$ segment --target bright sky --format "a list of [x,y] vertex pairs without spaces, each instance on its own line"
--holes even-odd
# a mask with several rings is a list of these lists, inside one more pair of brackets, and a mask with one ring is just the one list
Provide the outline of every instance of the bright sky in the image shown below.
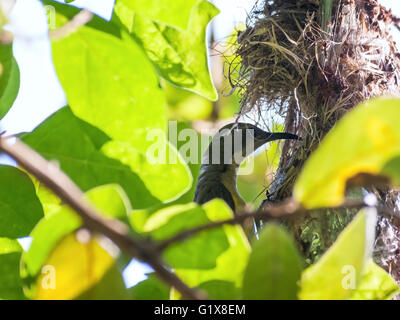
[[[51,58],[50,45],[47,34],[47,20],[44,9],[38,0],[18,0],[9,18],[9,29],[15,34],[14,53],[21,71],[21,81],[19,94],[12,109],[0,123],[0,131],[6,130],[8,134],[13,134],[26,131],[31,131],[47,117],[66,104],[65,96],[55,73]],[[216,35],[216,40],[220,40],[229,35],[235,26],[244,24],[247,14],[254,4],[254,0],[214,0],[213,3],[221,10],[221,14],[214,19],[214,23]],[[107,19],[110,18],[114,0],[76,0],[75,5],[87,8]],[[124,272],[126,284],[130,287],[145,278],[144,273],[151,271],[134,260]],[[400,16],[400,0],[381,0],[381,3],[393,9],[394,13]],[[10,163],[9,159],[0,157],[0,162]]]

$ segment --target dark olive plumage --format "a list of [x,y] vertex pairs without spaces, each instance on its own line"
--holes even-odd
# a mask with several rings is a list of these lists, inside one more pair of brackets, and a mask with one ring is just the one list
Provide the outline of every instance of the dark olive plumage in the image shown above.
[[204,154],[200,174],[197,183],[194,199],[195,202],[202,204],[216,198],[223,199],[234,211],[245,205],[237,190],[236,185],[237,172],[242,161],[253,152],[266,143],[276,140],[286,139],[301,140],[297,135],[283,132],[277,133],[266,132],[254,125],[245,123],[234,123],[223,126],[215,136]]

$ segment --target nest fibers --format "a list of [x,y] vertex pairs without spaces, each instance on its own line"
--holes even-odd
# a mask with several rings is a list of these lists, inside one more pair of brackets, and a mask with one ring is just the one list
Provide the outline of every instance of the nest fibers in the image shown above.
[[[303,163],[322,138],[343,115],[361,101],[380,95],[389,95],[400,96],[400,56],[390,33],[390,27],[398,25],[399,21],[387,10],[374,0],[333,0],[332,16],[328,17],[326,25],[321,26],[321,0],[264,0],[258,2],[250,15],[246,30],[238,34],[237,61],[241,60],[238,74],[231,73],[230,80],[234,88],[240,90],[242,97],[240,116],[256,111],[258,115],[258,122],[264,122],[270,113],[276,113],[285,119],[285,130],[303,137],[302,147],[295,146],[292,141],[285,143],[276,176],[269,188],[269,201],[279,201],[290,195],[291,189]],[[380,218],[376,250],[381,265],[391,272],[396,280],[400,281],[400,229],[396,223],[386,218]],[[305,248],[312,247],[311,240],[304,240],[305,229],[301,226],[294,234],[299,243]],[[381,193],[381,202],[397,202],[395,206],[398,210],[398,192],[389,191]],[[230,69],[235,71],[238,67],[231,64]]]
[[[394,19],[391,13],[373,0],[334,1],[332,22],[322,28],[319,24],[319,0],[276,0],[272,1],[259,1],[251,14],[246,30],[239,33],[237,54],[242,59],[238,79],[233,85],[243,93],[241,115],[257,110],[261,121],[266,109],[272,110],[282,116],[291,119],[289,127],[294,133],[301,134],[319,132],[325,133],[346,111],[361,101],[382,94],[400,95],[399,83],[400,79],[400,63],[398,51],[389,31]],[[315,129],[316,124],[322,125]],[[313,118],[317,121],[308,121]]]

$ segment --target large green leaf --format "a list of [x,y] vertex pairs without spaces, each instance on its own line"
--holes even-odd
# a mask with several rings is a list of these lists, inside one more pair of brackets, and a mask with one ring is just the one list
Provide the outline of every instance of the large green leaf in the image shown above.
[[20,75],[18,66],[16,61],[13,55],[12,44],[7,45],[0,43],[0,119],[4,117],[7,113],[13,104],[17,96],[19,90],[20,80]]
[[129,289],[131,295],[134,300],[168,300],[169,298],[170,288],[160,280],[154,275],[151,273],[147,279],[137,284],[133,287]]
[[129,292],[126,287],[121,273],[117,267],[115,263],[103,276],[95,285],[91,287],[77,298],[81,300],[127,300],[131,299]]
[[[250,248],[246,235],[241,227],[227,225],[219,229],[205,231],[181,243],[177,243],[167,249],[164,256],[174,269],[177,274],[189,285],[193,287],[199,286],[203,290],[218,296],[214,298],[222,299],[220,287],[234,287],[237,291],[241,284],[244,270],[246,266]],[[194,204],[176,205],[153,212],[149,210],[133,211],[130,218],[131,224],[136,231],[143,234],[148,234],[159,240],[170,237],[184,230],[215,221],[223,220],[232,218],[233,214],[231,210],[222,200],[216,199],[200,207]],[[226,293],[225,299],[232,298],[234,294],[230,291]],[[177,293],[173,291],[173,297],[178,297]]]
[[[147,187],[151,189],[154,196],[162,201],[169,201],[178,197],[189,189],[192,182],[190,172],[179,156],[177,163],[169,162],[165,159],[154,164],[150,160],[147,152],[154,142],[149,135],[161,133],[165,135],[161,141],[168,153],[177,154],[176,150],[167,142],[166,135],[167,122],[165,100],[163,93],[159,86],[158,77],[151,63],[136,42],[124,31],[120,33],[109,23],[97,19],[73,33],[52,42],[53,54],[56,70],[67,96],[71,109],[75,115],[92,125],[98,127],[111,139],[103,149],[106,154],[123,162],[143,180]],[[68,21],[72,9],[65,6],[56,6],[57,12],[57,23],[62,25]],[[167,180],[160,178],[160,172],[165,176],[175,175],[176,183],[170,184]]]
[[5,254],[0,254],[0,300],[4,299],[9,300],[20,300],[25,298],[23,292],[22,287],[22,283],[19,274],[19,267],[21,252],[15,252],[11,253]]
[[357,184],[365,183],[363,176],[370,175],[379,175],[387,162],[400,155],[400,128],[399,124],[400,114],[400,100],[387,98],[379,98],[363,103],[347,114],[328,134],[319,147],[307,161],[294,187],[294,197],[308,208],[331,206],[339,205],[343,200],[347,181],[358,175]]
[[383,167],[381,173],[382,174],[388,177],[392,180],[392,183],[396,185],[400,185],[400,156],[397,156],[387,162]]
[[318,262],[307,269],[303,272],[300,285],[301,289],[299,295],[299,299],[315,299],[328,300],[332,299],[339,300],[349,298],[356,288],[356,286],[362,275],[372,253],[375,230],[376,213],[374,209],[363,209],[339,236],[337,240]]
[[36,224],[43,216],[43,209],[36,195],[34,186],[27,175],[16,168],[8,166],[0,165],[0,237],[16,238],[28,236]]
[[237,300],[241,298],[240,291],[236,286],[234,282],[229,281],[213,280],[209,280],[211,281],[204,282],[199,285],[197,289],[202,291],[206,293],[206,295],[209,299],[216,300]]
[[[29,145],[43,156],[49,160],[57,160],[61,168],[82,190],[86,191],[100,185],[115,183],[120,185],[127,193],[132,204],[136,208],[140,208],[147,207],[160,202],[157,198],[153,196],[139,176],[128,167],[119,161],[106,157],[100,149],[110,138],[106,136],[103,132],[96,128],[75,117],[69,108],[65,107],[53,115],[31,133],[24,136],[23,141]],[[138,164],[141,163],[139,158]]]
[[57,243],[66,235],[79,228],[82,224],[81,220],[72,210],[65,206],[62,206],[55,212],[47,216],[40,221],[31,234],[33,240],[28,251],[24,253],[22,258],[23,266],[21,273],[22,277],[27,279],[28,283],[39,273],[48,256]]
[[[141,152],[150,144],[146,139],[148,130],[155,129],[166,129],[166,110],[164,96],[159,86],[157,76],[152,66],[138,45],[126,34],[119,38],[107,33],[88,27],[82,27],[76,32],[69,36],[52,42],[53,57],[57,73],[64,89],[70,106],[75,115],[93,125],[100,128],[113,139],[132,143]],[[57,18],[62,20],[66,23],[69,20],[58,14]]]
[[[82,299],[107,299],[122,298],[125,291],[127,297],[127,291],[124,285],[120,274],[115,273],[115,256],[97,237],[81,240],[78,235],[73,234],[69,234],[62,239],[51,252],[45,263],[48,269],[43,270],[36,281],[36,289],[33,298],[41,300],[61,300],[81,298]],[[108,282],[109,291],[105,292],[104,287]],[[116,282],[111,286],[110,280],[114,280]],[[52,280],[53,287],[49,286]]]
[[367,265],[364,271],[356,290],[352,294],[350,298],[354,300],[387,300],[392,299],[394,295],[400,293],[400,288],[397,284],[395,280],[383,269],[370,260]]
[[18,241],[18,240],[6,238],[0,238],[0,254],[7,254],[21,251],[21,247]]
[[[26,285],[25,291],[31,298],[42,299],[68,299],[72,298],[85,299],[128,299],[129,295],[122,280],[122,276],[115,266],[115,259],[116,253],[110,243],[93,239],[88,243],[77,240],[74,231],[82,226],[82,221],[72,210],[65,206],[59,205],[58,209],[47,215],[37,226],[31,234],[33,240],[29,250],[23,254],[21,275]],[[92,189],[86,193],[87,199],[100,209],[104,216],[122,220],[126,220],[130,204],[123,190],[117,185],[106,185]],[[56,288],[50,290],[41,285],[47,276],[42,267],[49,264],[55,271]]]
[[22,249],[17,240],[10,239],[4,238],[0,238],[0,300],[5,299],[24,299],[22,287],[22,283],[19,274],[19,268],[20,260]]
[[[228,240],[229,245],[228,249],[218,256],[215,267],[211,269],[175,269],[175,273],[191,287],[199,287],[211,296],[216,295],[217,285],[215,281],[218,281],[219,285],[223,283],[227,286],[232,286],[236,288],[235,292],[240,288],[250,252],[250,246],[242,228],[238,226],[225,225],[222,229],[225,233]],[[229,207],[221,200],[217,199],[202,206],[211,221],[218,221],[232,218],[233,214]],[[227,299],[232,298],[233,292],[227,292],[225,296],[219,294],[214,298],[219,299]],[[176,298],[179,296],[174,289],[172,298]],[[211,240],[208,245],[213,246]],[[207,255],[207,252],[203,252],[202,255]]]
[[298,284],[301,275],[303,262],[301,257],[292,238],[280,227],[274,224],[268,224],[261,233],[259,240],[255,240],[243,281],[243,299],[270,300],[293,300],[297,298]]
[[216,100],[218,97],[216,90],[213,85],[208,67],[208,63],[206,42],[206,26],[214,16],[218,14],[218,10],[210,3],[203,0],[197,4],[192,13],[187,31],[180,30],[165,24],[155,22],[139,14],[135,14],[121,2],[116,3],[115,11],[116,15],[132,34],[142,45],[148,56],[153,62],[162,76],[173,84],[182,87],[199,94],[211,100]]
[[[209,231],[200,233],[186,241],[176,244],[167,249],[163,254],[167,262],[174,268],[197,269],[210,269],[215,267],[217,258],[229,247],[227,236],[222,229],[214,229]],[[185,230],[209,223],[212,218],[208,216],[207,211],[193,203],[185,205],[177,205],[166,208],[156,212],[149,217],[139,230],[139,221],[144,221],[143,212],[132,212],[131,220],[136,230],[146,233],[156,240],[163,240],[168,238]]]
[[[37,225],[31,234],[32,239],[32,243],[28,251],[23,254],[22,261],[22,277],[26,280],[27,290],[32,296],[36,278],[45,262],[57,244],[65,237],[82,226],[82,222],[79,216],[68,207],[60,204],[57,209],[53,209],[52,213],[45,216]],[[115,185],[107,185],[92,189],[86,193],[86,196],[105,216],[124,220],[127,216],[130,205],[127,201],[127,197],[119,186]]]
[[163,87],[166,95],[168,106],[168,118],[172,120],[184,121],[188,121],[205,120],[209,119],[213,110],[213,103],[205,98],[194,93],[172,85],[166,81],[163,81]]
[[200,1],[198,0],[125,0],[116,0],[116,6],[117,6],[122,4],[133,11],[153,20],[174,26],[179,28],[186,29],[188,26],[190,16],[194,6]]
[[[111,141],[106,143],[102,148],[103,153],[109,157],[120,161],[127,166],[141,178],[145,185],[151,192],[153,196],[165,202],[169,202],[178,198],[189,190],[193,183],[193,179],[190,170],[177,150],[168,142],[163,133],[154,145],[156,148],[154,154],[165,151],[165,157],[161,157],[158,161],[157,159],[152,160],[152,155],[145,152],[141,152],[129,143],[118,141]],[[173,177],[173,183],[171,183],[171,177]],[[169,159],[173,159],[171,162]]]

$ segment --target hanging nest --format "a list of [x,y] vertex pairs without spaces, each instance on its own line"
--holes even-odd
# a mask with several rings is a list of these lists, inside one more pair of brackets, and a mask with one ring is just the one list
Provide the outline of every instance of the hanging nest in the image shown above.
[[[400,63],[398,51],[389,31],[393,23],[393,14],[373,0],[343,1],[334,1],[332,22],[327,23],[323,29],[320,25],[320,11],[319,0],[277,0],[273,1],[259,1],[250,16],[246,30],[239,33],[237,54],[241,59],[241,66],[237,82],[233,80],[235,88],[239,88],[243,94],[240,116],[257,110],[261,122],[266,110],[270,110],[286,118],[289,117],[294,120],[291,124],[292,132],[312,134],[318,132],[325,134],[338,119],[355,105],[364,100],[383,94],[400,95],[399,83]],[[321,124],[320,128],[314,128],[312,122]],[[314,117],[317,121],[308,121]]]
[[[277,114],[285,120],[285,131],[297,134],[304,138],[301,147],[293,141],[285,141],[280,163],[273,182],[269,187],[268,200],[274,203],[290,196],[294,182],[306,159],[336,122],[349,110],[362,101],[380,95],[400,96],[400,56],[389,30],[400,21],[374,0],[333,0],[332,14],[323,7],[323,0],[264,0],[257,3],[249,17],[246,30],[238,33],[237,55],[241,63],[238,72],[230,75],[231,84],[242,94],[240,117],[256,113],[259,123],[267,123],[271,114]],[[348,211],[311,214],[288,223],[290,228],[310,263],[318,259],[356,212]],[[399,226],[387,218],[380,218],[377,242],[376,258],[382,266],[389,270],[396,279],[400,281],[400,235]],[[380,200],[395,208],[398,192],[379,192]],[[326,231],[336,233],[327,239]]]

